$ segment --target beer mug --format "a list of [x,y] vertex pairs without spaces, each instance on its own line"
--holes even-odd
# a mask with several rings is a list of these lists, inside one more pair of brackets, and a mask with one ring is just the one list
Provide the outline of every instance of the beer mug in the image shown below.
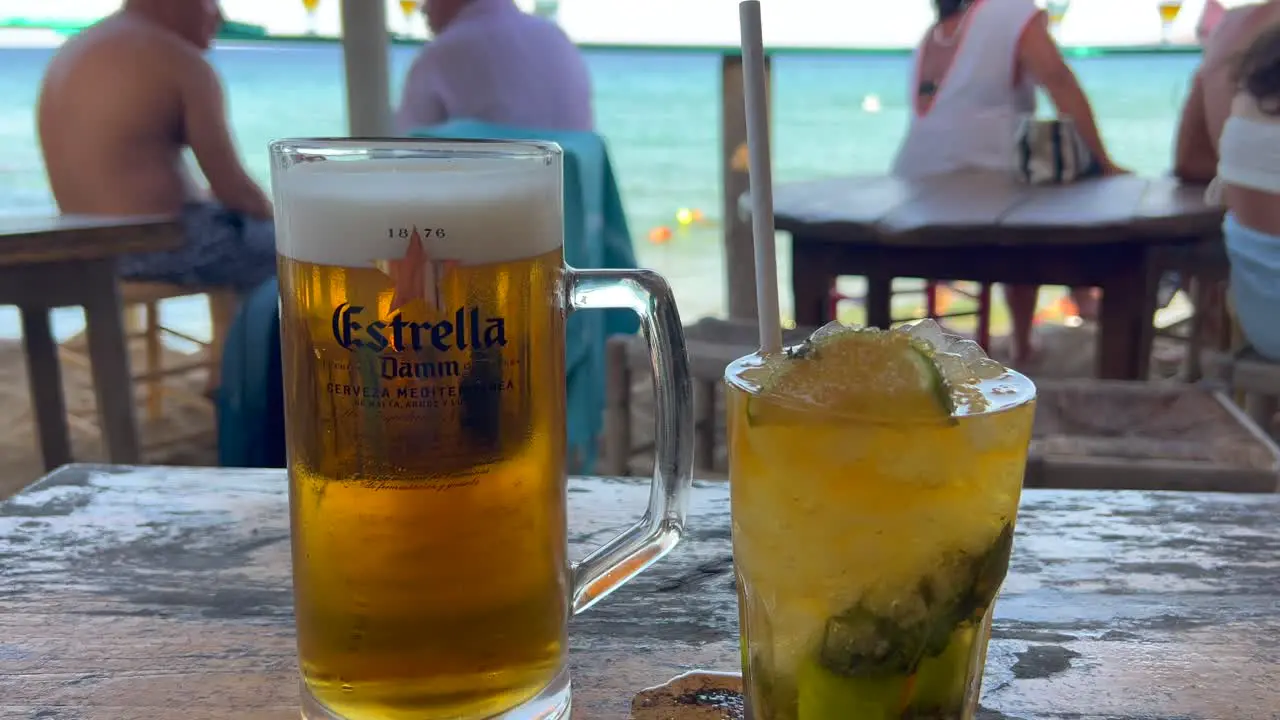
[[[667,282],[649,270],[576,270],[563,263],[562,151],[552,143],[436,140],[300,140],[272,142],[297,641],[303,684],[302,717],[345,720],[376,718],[556,718],[568,716],[567,621],[671,550],[683,532],[692,453],[692,413],[688,364],[678,312]],[[649,506],[641,521],[576,565],[567,558],[565,321],[568,311],[623,307],[637,312],[656,368],[657,457]]]

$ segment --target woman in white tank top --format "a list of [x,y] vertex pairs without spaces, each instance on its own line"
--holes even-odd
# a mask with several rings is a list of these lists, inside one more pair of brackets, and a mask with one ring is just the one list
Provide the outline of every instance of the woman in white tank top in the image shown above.
[[[1049,32],[1047,15],[1031,0],[934,0],[939,19],[925,36],[915,54],[913,75],[909,95],[912,105],[908,130],[891,169],[899,177],[918,178],[964,170],[1014,171],[1014,136],[1020,116],[1035,112],[1035,88],[1043,87],[1061,115],[1072,118],[1083,140],[1107,174],[1122,172],[1111,160],[1100,137],[1088,100]],[[1011,286],[1004,289],[1013,321],[1015,363],[1026,363],[1032,354],[1030,339],[1038,288],[1034,286]]]
[[1217,175],[1208,192],[1209,200],[1222,202],[1228,208],[1224,222],[1224,237],[1231,268],[1229,293],[1234,313],[1244,335],[1256,351],[1271,360],[1280,361],[1280,263],[1280,25],[1274,25],[1251,43],[1240,58],[1234,76],[1237,93],[1219,139]]

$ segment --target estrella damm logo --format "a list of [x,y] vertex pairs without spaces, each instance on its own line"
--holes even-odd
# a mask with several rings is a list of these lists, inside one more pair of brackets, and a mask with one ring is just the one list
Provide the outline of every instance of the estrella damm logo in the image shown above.
[[434,322],[414,322],[405,320],[398,311],[387,320],[364,321],[362,317],[366,307],[344,303],[334,309],[331,321],[333,336],[338,345],[348,350],[367,348],[377,352],[433,349],[442,352],[505,347],[507,343],[505,318],[482,316],[478,308],[457,308],[451,320],[441,319]]

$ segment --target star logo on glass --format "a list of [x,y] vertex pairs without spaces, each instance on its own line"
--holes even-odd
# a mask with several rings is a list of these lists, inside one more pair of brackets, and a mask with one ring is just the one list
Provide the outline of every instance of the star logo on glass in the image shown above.
[[392,300],[387,312],[393,312],[416,300],[421,300],[431,309],[441,308],[441,286],[451,270],[459,265],[458,261],[431,259],[425,248],[418,227],[414,226],[403,256],[395,259],[375,260],[375,266],[393,282]]

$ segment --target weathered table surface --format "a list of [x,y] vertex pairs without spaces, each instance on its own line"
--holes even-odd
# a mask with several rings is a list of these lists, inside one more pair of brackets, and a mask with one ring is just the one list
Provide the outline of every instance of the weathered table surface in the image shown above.
[[1060,186],[1027,186],[1007,174],[966,172],[914,181],[884,176],[847,177],[779,186],[775,196],[776,227],[792,233],[792,284],[797,324],[818,326],[828,319],[831,283],[840,275],[866,276],[868,324],[884,327],[891,321],[891,284],[894,277],[1096,287],[1104,290],[1099,320],[1098,377],[1126,379],[1145,377],[1152,338],[1157,282],[1162,271],[1174,269],[1208,278],[1225,275],[1226,263],[1220,240],[1221,209],[1205,204],[1202,187],[1182,185],[1172,178],[1109,177]]
[[[214,719],[279,720],[297,717],[285,480],[283,472],[70,466],[0,505],[0,717],[82,720]],[[1275,720],[1280,710],[1280,497],[1184,493],[1029,491],[1024,498],[1011,572],[998,605],[983,701],[985,719]],[[576,718],[623,719],[632,693],[692,668],[735,670],[738,656],[726,486],[700,483],[692,496],[688,537],[669,557],[571,623]],[[570,484],[571,542],[574,558],[631,522],[647,500],[647,484],[607,479],[573,479]]]
[[138,462],[139,451],[132,385],[115,261],[121,254],[160,251],[176,248],[182,241],[182,228],[177,218],[157,216],[44,215],[0,217],[0,305],[16,305],[20,310],[31,400],[46,470],[73,461],[56,343],[51,330],[49,314],[54,307],[83,306],[96,402],[109,460],[120,463]]

